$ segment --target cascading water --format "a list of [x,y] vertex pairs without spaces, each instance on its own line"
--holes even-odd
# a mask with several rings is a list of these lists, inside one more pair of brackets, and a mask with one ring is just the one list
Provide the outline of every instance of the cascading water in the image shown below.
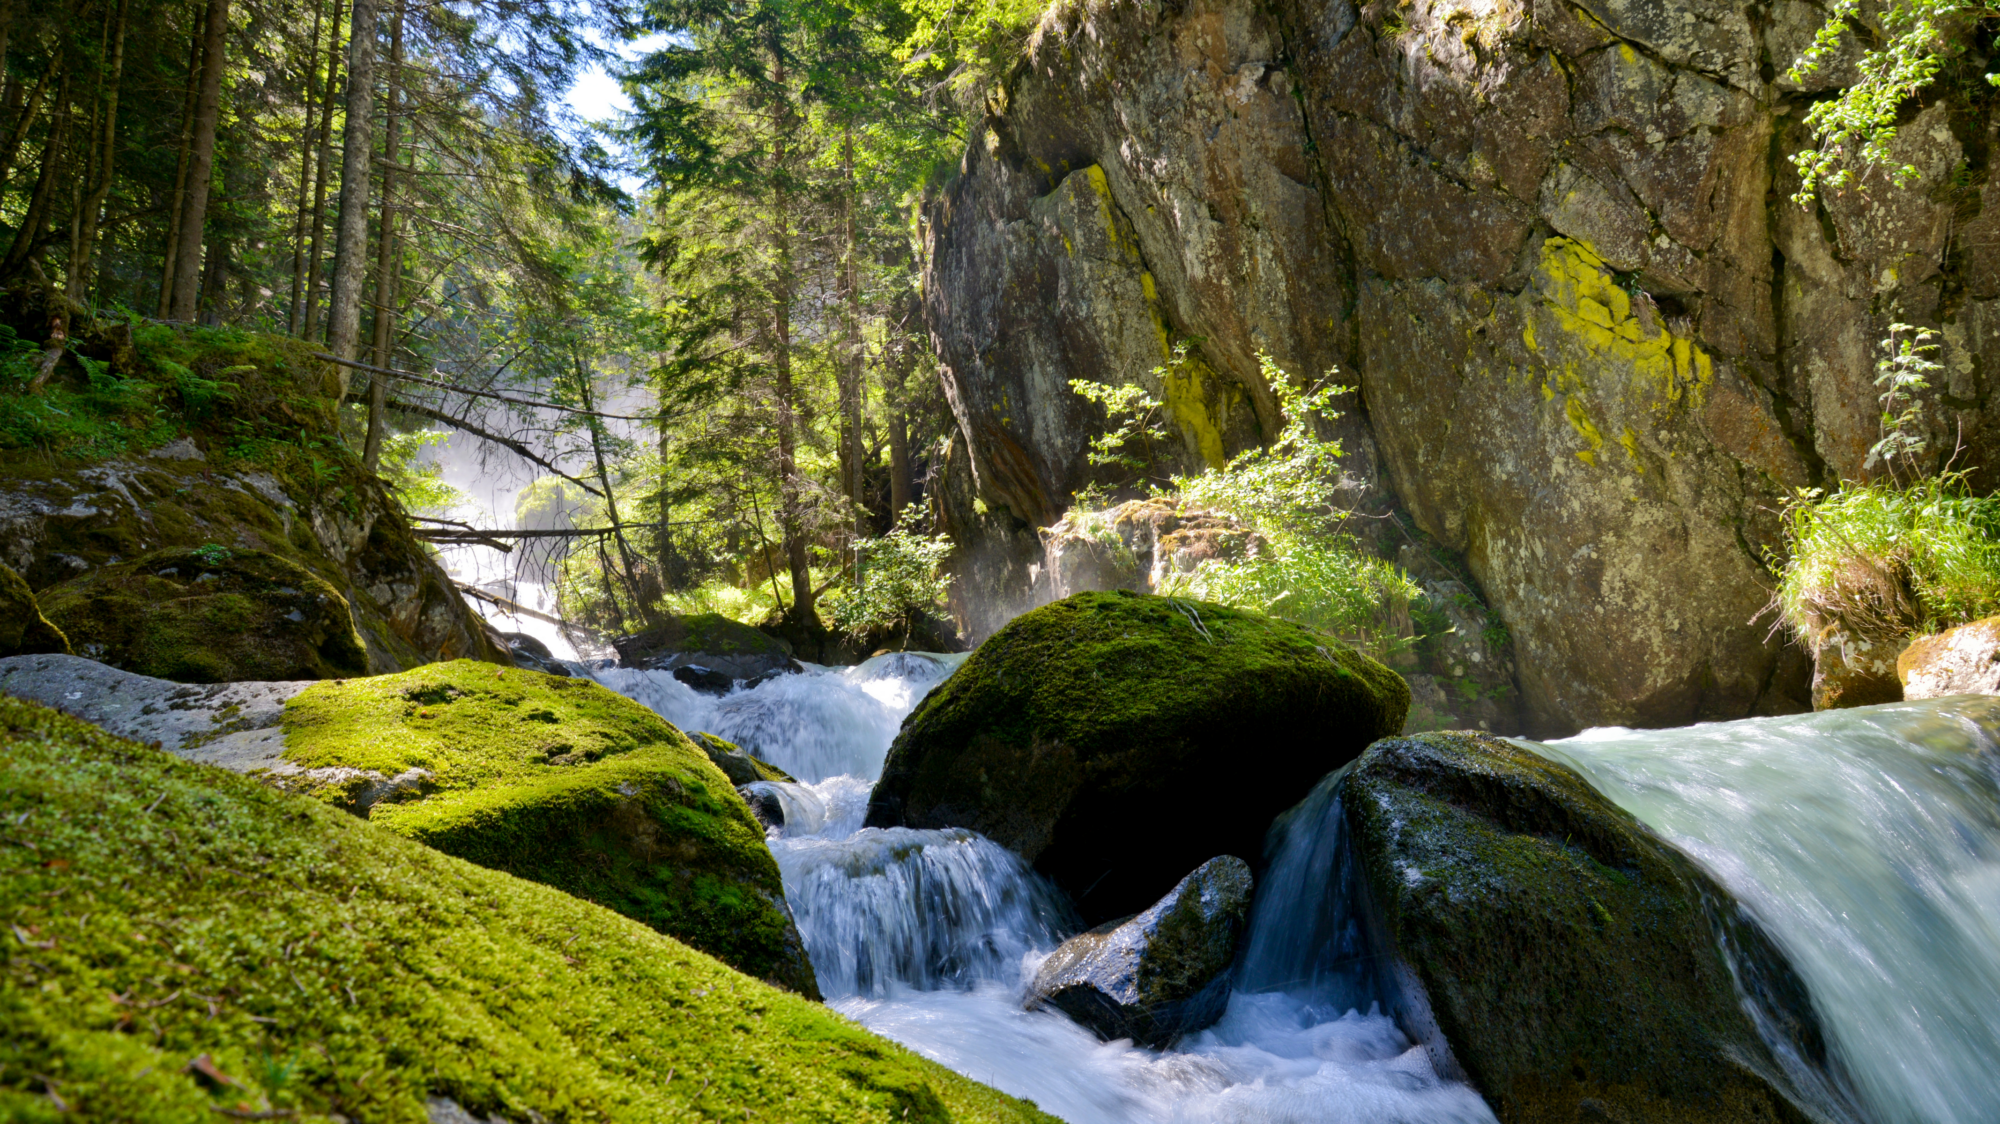
[[2000,1119],[2000,698],[1965,697],[1656,731],[1598,730],[1533,749],[1579,770],[1597,788],[1703,864],[1763,922],[1808,985],[1829,1037],[1871,1119],[1881,1124],[1989,1124]]
[[[844,670],[814,669],[717,698],[697,694],[664,673],[610,670],[592,673],[687,728],[709,730],[749,748],[807,783],[755,785],[785,816],[770,838],[798,924],[830,1004],[874,1030],[1077,1124],[1232,1122],[1490,1124],[1494,1116],[1471,1087],[1440,1078],[1429,1060],[1373,1002],[1383,994],[1348,906],[1353,876],[1339,845],[1341,811],[1328,782],[1274,826],[1227,1012],[1218,1024],[1162,1053],[1099,1040],[1059,1014],[1022,1010],[1025,980],[1075,923],[1065,902],[1016,857],[972,832],[862,829],[868,794],[901,719],[957,662],[898,655]],[[2000,1120],[2000,720],[2000,699],[1962,699],[1656,731],[1600,730],[1531,749],[1569,765],[1707,867],[1777,938],[1811,988],[1830,1040],[1874,1124],[1970,1124]]]

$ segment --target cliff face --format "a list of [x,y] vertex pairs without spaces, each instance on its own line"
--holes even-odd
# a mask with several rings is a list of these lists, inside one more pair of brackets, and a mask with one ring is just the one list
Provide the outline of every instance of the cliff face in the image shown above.
[[[1933,453],[1975,466],[1980,487],[2000,480],[2000,427],[1986,397],[2000,374],[2000,188],[1985,172],[1997,129],[1980,94],[1949,80],[1900,130],[1898,158],[1925,173],[1911,190],[1880,181],[1801,210],[1786,155],[1806,146],[1800,119],[1814,94],[1780,77],[1824,16],[1798,0],[1751,6],[1706,0],[1412,0],[1406,3],[1115,0],[1052,10],[952,181],[930,206],[928,308],[958,426],[942,506],[965,551],[960,590],[979,635],[1025,606],[1036,537],[1089,477],[1084,447],[1101,418],[1067,389],[1069,378],[1145,383],[1166,401],[1185,442],[1185,468],[1215,462],[1275,430],[1274,402],[1254,357],[1263,348],[1296,376],[1338,369],[1361,389],[1341,423],[1357,506],[1392,513],[1456,552],[1514,637],[1526,721],[1540,734],[1599,724],[1667,724],[1804,708],[1807,658],[1769,638],[1762,551],[1778,543],[1776,510],[1793,488],[1861,478],[1876,431],[1875,346],[1896,320],[1941,328],[1947,369],[1924,407]],[[1181,338],[1200,337],[1197,360],[1163,385],[1148,373]]]

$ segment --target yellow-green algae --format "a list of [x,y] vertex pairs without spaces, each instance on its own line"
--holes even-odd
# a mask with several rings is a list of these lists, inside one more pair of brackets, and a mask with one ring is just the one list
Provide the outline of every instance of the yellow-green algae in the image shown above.
[[[728,778],[685,735],[648,708],[591,682],[461,659],[394,675],[316,684],[289,701],[283,718],[287,760],[307,769],[342,767],[394,777],[419,768],[432,775],[397,802],[375,804],[368,812],[371,823],[467,860],[555,887],[611,908],[717,956],[743,971],[817,998],[811,968],[783,903],[782,881],[758,824]],[[365,781],[319,786],[314,794],[335,806],[351,805]]]
[[[127,741],[33,704],[0,697],[0,911],[6,947],[0,988],[0,1118],[17,1122],[81,1119],[207,1122],[259,1112],[307,1121],[341,1117],[393,1124],[424,1122],[426,1097],[449,1096],[477,1114],[562,1121],[1050,1122],[1053,1118],[880,1039],[815,1004],[767,986],[608,910],[429,849],[322,804]],[[220,1085],[192,1071],[197,1057],[230,1082]]]

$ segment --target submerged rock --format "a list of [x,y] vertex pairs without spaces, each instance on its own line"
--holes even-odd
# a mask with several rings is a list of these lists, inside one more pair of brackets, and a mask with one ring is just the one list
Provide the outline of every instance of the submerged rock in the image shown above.
[[905,721],[870,800],[869,826],[969,827],[1020,854],[1072,896],[1087,924],[1130,915],[1150,904],[1185,872],[1216,854],[1259,855],[1271,818],[1300,800],[1320,778],[1402,726],[1409,688],[1390,670],[1302,626],[1207,603],[1121,592],[1079,594],[1023,615],[989,639]]
[[0,847],[0,901],[7,902],[11,966],[0,978],[7,1066],[0,1070],[0,1118],[93,1120],[354,1119],[596,1120],[611,1124],[729,1118],[943,1124],[1056,1124],[1050,1116],[880,1038],[803,998],[768,987],[682,944],[578,898],[463,861],[253,780],[178,759],[34,705],[0,697],[0,805],[9,846]]
[[[1338,785],[1375,943],[1399,988],[1399,1022],[1429,1047],[1441,1073],[1464,1071],[1504,1123],[1588,1120],[1763,1124],[1852,1119],[1809,996],[1783,954],[1718,883],[1569,770],[1504,740],[1475,734],[1428,734],[1379,742],[1358,761]],[[1777,1051],[1759,1034],[1759,1023],[1781,1041]]]
[[103,566],[43,593],[44,610],[65,631],[77,653],[137,674],[192,683],[318,679],[365,675],[369,659],[345,599],[333,586],[296,563],[269,552],[217,548],[159,551],[129,562]]
[[71,650],[66,636],[42,614],[32,590],[12,568],[0,562],[0,657],[46,653],[67,653]]
[[1991,617],[1942,632],[1914,639],[1899,656],[1895,669],[1902,688],[1900,697],[1910,701],[1966,694],[2000,695],[2000,617]]
[[1041,966],[1030,987],[1025,1005],[1030,1009],[1056,1008],[1107,1040],[1130,1039],[1140,1045],[1162,1048],[1181,1036],[1211,1025],[1226,1009],[1229,991],[1228,974],[1250,901],[1253,880],[1247,862],[1226,854],[1201,865],[1145,912],[1121,922],[1109,922],[1065,942]]

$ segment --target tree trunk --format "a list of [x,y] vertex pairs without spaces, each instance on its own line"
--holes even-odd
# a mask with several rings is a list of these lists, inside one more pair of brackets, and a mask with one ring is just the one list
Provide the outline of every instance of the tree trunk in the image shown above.
[[130,0],[120,0],[111,41],[111,60],[98,143],[95,180],[78,221],[77,250],[71,261],[67,288],[73,299],[88,291],[95,269],[96,240],[102,211],[112,185],[116,152],[116,129],[122,80],[127,22]]
[[339,68],[341,19],[344,9],[343,0],[335,0],[328,47],[327,80],[324,86],[317,136],[317,160],[314,178],[311,245],[306,284],[306,304],[303,336],[309,340],[319,337],[326,197],[331,163],[331,126]]
[[[384,103],[386,136],[381,197],[373,335],[373,362],[377,368],[390,369],[394,338],[398,278],[397,251],[396,174],[400,157],[401,111],[400,104],[405,7],[399,2],[392,21],[390,57]],[[385,422],[383,416],[386,376],[371,373],[367,434],[362,458],[370,473],[376,470]]]
[[793,595],[792,611],[795,622],[804,625],[815,621],[807,542],[804,529],[802,488],[797,463],[796,434],[796,399],[790,353],[792,288],[790,198],[787,181],[788,144],[792,125],[786,67],[775,40],[771,45],[773,88],[777,102],[773,116],[773,243],[776,256],[772,288],[773,302],[774,364],[781,498],[780,521]]
[[846,191],[843,281],[846,309],[842,384],[839,388],[842,438],[841,461],[845,475],[844,490],[852,507],[853,535],[858,540],[866,534],[862,401],[865,355],[862,334],[862,317],[858,255],[858,188],[855,173],[853,128],[850,120],[842,129],[842,160]]
[[49,83],[64,73],[63,58],[59,52],[57,58],[38,80],[27,96],[25,102],[8,135],[4,152],[0,152],[0,190],[4,188],[11,176],[13,165],[21,147],[37,116]]
[[10,277],[25,266],[39,251],[42,233],[47,228],[54,205],[55,185],[61,177],[72,113],[69,103],[70,75],[66,70],[57,88],[55,106],[44,144],[41,168],[27,208],[13,242],[0,266],[0,277]]
[[176,272],[182,211],[180,202],[186,190],[195,102],[199,87],[201,36],[191,35],[181,117],[182,124],[178,140],[175,184],[168,205],[169,220],[162,258],[162,271],[156,317],[163,319],[169,315]]
[[[372,138],[373,89],[376,47],[376,0],[354,0],[349,44],[345,131],[343,139],[342,176],[327,347],[339,358],[356,359],[363,285],[365,280],[367,219]],[[347,385],[347,370],[342,367],[340,376],[343,395]]]
[[301,141],[298,188],[293,229],[294,254],[291,278],[288,327],[291,335],[300,336],[304,333],[305,318],[304,309],[309,195],[312,181],[312,158],[316,145],[315,100],[320,97],[318,85],[318,55],[324,8],[322,0],[314,0],[314,16],[309,49],[305,58],[306,68],[303,110],[304,127]]
[[[603,448],[602,421],[594,415],[596,409],[591,374],[581,355],[573,352],[580,397],[585,410],[592,413],[588,419],[593,454],[614,537],[617,543],[623,568],[622,583],[642,618],[650,624],[656,620],[656,610],[639,596],[635,582],[637,571],[635,556],[629,545],[618,510]],[[612,600],[615,610],[616,600],[615,593]]]
[[169,320],[192,320],[196,313],[206,215],[212,175],[217,126],[219,119],[229,0],[208,0],[202,39],[201,77],[192,120],[185,192],[182,197]]

